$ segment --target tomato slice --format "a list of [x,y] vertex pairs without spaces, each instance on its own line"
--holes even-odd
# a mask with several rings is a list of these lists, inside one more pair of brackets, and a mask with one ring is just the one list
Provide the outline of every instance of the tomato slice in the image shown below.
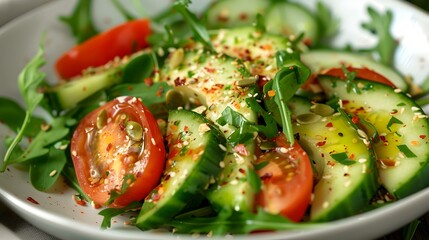
[[263,207],[265,211],[275,214],[280,214],[293,221],[300,221],[303,217],[310,203],[311,199],[313,184],[313,173],[309,157],[296,141],[292,146],[287,141],[285,135],[280,135],[274,140],[277,145],[276,148],[259,156],[256,162],[258,164],[265,162],[268,163],[256,172],[262,178],[262,189],[258,194],[256,198],[256,204]]
[[57,73],[59,77],[66,80],[79,75],[86,69],[90,67],[98,67],[103,65],[114,59],[116,57],[123,57],[145,48],[149,45],[147,39],[151,32],[149,19],[136,19],[138,20],[129,21],[115,27],[95,36],[80,44],[72,48],[61,56],[57,61],[55,65]]
[[[356,77],[359,78],[376,82],[380,83],[396,88],[396,87],[392,82],[382,75],[372,70],[365,67],[361,68],[347,67],[348,72],[354,72],[356,73]],[[346,79],[346,77],[342,68],[332,68],[328,70],[324,73],[324,74],[340,78],[342,79]]]
[[124,193],[115,199],[111,207],[118,207],[125,206],[134,201],[138,201],[146,197],[152,189],[156,187],[161,177],[164,167],[166,154],[162,135],[155,119],[146,107],[136,97],[119,97],[109,102],[85,116],[80,122],[73,135],[71,142],[71,154],[78,181],[84,192],[93,200],[95,204],[104,205],[109,198],[112,191],[120,192],[124,179],[132,175],[131,181],[127,181],[128,187]]

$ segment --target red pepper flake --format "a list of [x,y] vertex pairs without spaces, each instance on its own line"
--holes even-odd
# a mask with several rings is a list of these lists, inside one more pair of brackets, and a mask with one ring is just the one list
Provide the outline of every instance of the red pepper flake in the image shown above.
[[360,120],[361,119],[357,116],[353,116],[352,119],[351,119],[354,124],[357,124]]
[[326,143],[326,141],[322,141],[317,143],[316,144],[317,147],[321,147],[325,145]]
[[274,175],[270,172],[267,173],[266,173],[262,176],[260,177],[262,181],[266,181],[272,178],[273,176]]
[[350,101],[348,100],[343,100],[341,101],[343,105],[350,103]]
[[27,201],[28,201],[34,204],[39,205],[40,205],[39,202],[38,202],[34,199],[31,197],[27,197]]
[[239,19],[242,21],[246,21],[248,19],[248,15],[245,13],[240,13],[239,15]]
[[387,140],[385,136],[381,135],[379,137],[381,141],[386,142],[387,142]]
[[185,85],[186,81],[185,79],[180,79],[178,76],[174,81],[175,86],[181,86]]
[[240,173],[245,174],[247,172],[242,168],[240,168],[239,171]]
[[154,78],[146,78],[145,77],[144,82],[147,86],[152,86],[154,82],[153,79]]
[[330,128],[333,127],[333,123],[331,122],[328,123],[324,126],[326,127]]
[[86,206],[87,203],[86,202],[83,198],[78,196],[79,195],[73,195],[73,199],[76,203],[77,204],[81,206]]
[[106,148],[106,151],[109,152],[112,148],[113,147],[112,143],[109,143]]
[[424,139],[426,138],[426,135],[422,134],[423,135],[419,135],[419,138]]

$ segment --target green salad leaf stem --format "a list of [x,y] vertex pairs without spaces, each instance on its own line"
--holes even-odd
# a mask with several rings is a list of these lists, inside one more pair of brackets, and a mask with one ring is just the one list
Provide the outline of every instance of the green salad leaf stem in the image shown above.
[[68,16],[61,16],[60,19],[62,21],[69,27],[72,33],[75,38],[77,43],[81,43],[85,41],[93,36],[97,35],[99,31],[98,31],[93,22],[92,17],[92,8],[93,0],[79,0],[74,9],[72,13]]
[[24,100],[26,106],[26,110],[24,120],[15,138],[7,150],[0,171],[4,172],[7,166],[11,161],[10,157],[14,149],[21,141],[23,137],[27,127],[28,127],[32,118],[32,114],[38,105],[42,100],[44,95],[40,91],[39,87],[45,80],[46,74],[39,69],[45,64],[44,51],[44,47],[42,43],[41,43],[38,50],[36,54],[28,64],[24,68],[18,77],[18,87]]

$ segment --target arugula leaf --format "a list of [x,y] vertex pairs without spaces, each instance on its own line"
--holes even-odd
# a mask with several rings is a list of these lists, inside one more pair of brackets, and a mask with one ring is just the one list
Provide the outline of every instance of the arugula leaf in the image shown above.
[[363,28],[368,30],[372,33],[378,35],[378,42],[374,48],[380,58],[380,62],[388,66],[394,66],[394,55],[398,44],[393,37],[390,31],[392,22],[393,15],[391,10],[387,10],[385,14],[378,13],[373,7],[368,7],[367,11],[370,17],[370,21],[362,24]]
[[278,134],[278,130],[276,121],[272,115],[271,115],[262,108],[256,100],[256,98],[252,97],[250,98],[246,98],[246,102],[249,107],[256,113],[262,116],[263,119],[266,124],[265,126],[261,125],[256,126],[259,132],[261,132],[268,138],[273,138],[277,136]]
[[60,16],[60,20],[64,22],[70,29],[75,38],[77,43],[81,43],[85,41],[95,35],[99,32],[96,28],[93,22],[91,17],[92,5],[93,0],[79,0],[74,9],[72,13],[68,16]]
[[[281,119],[281,124],[283,128],[283,132],[289,141],[293,144],[294,140],[291,118],[291,112],[287,105],[288,100],[292,97],[302,84],[307,80],[311,73],[309,68],[301,62],[299,53],[296,51],[289,53],[285,51],[280,51],[276,53],[277,66],[281,68],[276,74],[274,78],[266,84],[264,85],[263,92],[268,97],[264,98],[265,104],[269,111],[273,112],[274,116],[279,115]],[[270,92],[274,92],[274,94],[270,94]]]
[[123,83],[138,83],[150,77],[154,71],[154,64],[155,66],[154,60],[151,53],[146,53],[135,57],[128,62],[124,67],[122,75]]
[[29,161],[48,154],[52,144],[56,143],[65,138],[68,134],[70,130],[66,125],[67,117],[57,117],[59,118],[54,118],[49,129],[45,131],[40,131],[37,135],[26,148],[21,155],[17,158],[12,159],[8,160],[8,164],[17,163],[21,163]]
[[10,157],[15,147],[20,143],[29,124],[31,120],[33,112],[42,100],[44,95],[39,90],[39,86],[44,83],[46,75],[44,72],[40,71],[40,69],[46,62],[44,56],[44,47],[42,43],[41,43],[38,50],[36,54],[28,64],[23,69],[18,77],[18,87],[24,100],[27,110],[26,109],[24,120],[19,131],[18,132],[16,137],[7,150],[4,159],[1,170],[1,172],[5,172],[6,166],[10,164]]
[[233,147],[240,143],[244,143],[248,141],[253,138],[253,133],[257,131],[257,129],[254,124],[250,123],[246,118],[239,113],[235,111],[230,107],[226,107],[219,118],[217,120],[218,123],[223,126],[224,125],[229,124],[237,128],[228,138],[228,143],[232,145]]
[[60,175],[67,161],[67,157],[64,150],[58,149],[54,146],[50,146],[49,152],[47,156],[37,158],[32,161],[30,165],[30,169],[29,173],[31,182],[34,188],[40,191],[45,191],[52,187],[56,182]]
[[196,15],[189,11],[188,6],[191,2],[190,0],[176,0],[173,6],[174,9],[182,15],[185,20],[190,26],[193,33],[194,39],[202,43],[204,47],[213,52],[215,52],[214,48],[211,42],[209,33],[205,27],[201,22],[196,16]]
[[[0,97],[0,106],[2,106],[2,110],[0,112],[0,122],[4,124],[14,131],[18,131],[21,126],[21,124],[24,120],[26,114],[24,109],[16,102],[11,99]],[[40,127],[44,121],[42,118],[32,116],[28,124],[28,127],[24,129],[23,135],[27,137],[33,137],[40,131]]]
[[111,88],[106,90],[107,98],[109,100],[116,98],[116,97],[125,95],[140,98],[145,105],[151,112],[154,116],[161,117],[166,116],[167,112],[167,108],[165,103],[165,99],[166,93],[173,88],[165,82],[156,82],[149,86],[145,83],[137,83],[123,84],[117,85]]
[[325,223],[295,223],[281,216],[268,213],[261,209],[258,209],[257,213],[247,212],[218,213],[220,215],[213,217],[206,217],[186,218],[174,219],[170,222],[165,224],[168,226],[174,227],[177,233],[207,233],[211,232],[214,236],[219,236],[227,234],[246,234],[257,231],[274,230],[294,230],[316,228],[325,226]]
[[104,209],[98,213],[99,215],[103,216],[103,220],[101,225],[101,229],[106,229],[111,227],[111,221],[113,217],[121,215],[126,213],[139,211],[142,205],[140,202],[133,202],[122,208],[108,208]]
[[72,161],[68,161],[64,167],[62,171],[62,174],[65,178],[69,186],[76,190],[79,194],[79,196],[86,200],[88,202],[92,201],[91,200],[84,192],[80,186],[77,179],[76,174],[74,167],[71,162]]

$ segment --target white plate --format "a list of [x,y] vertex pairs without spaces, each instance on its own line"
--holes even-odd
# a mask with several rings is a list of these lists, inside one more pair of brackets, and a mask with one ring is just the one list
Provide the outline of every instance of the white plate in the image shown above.
[[[112,229],[100,230],[101,217],[97,215],[98,211],[91,208],[78,206],[71,198],[75,192],[61,182],[50,193],[44,193],[34,190],[28,180],[28,174],[25,170],[9,167],[7,171],[0,175],[0,197],[23,218],[45,231],[63,239],[177,239],[178,235],[156,232],[143,232],[133,227],[124,225],[126,217],[116,218]],[[375,43],[374,37],[360,29],[360,22],[368,20],[365,6],[369,4],[379,10],[391,9],[394,13],[393,34],[399,41],[399,47],[395,60],[397,67],[405,74],[413,76],[418,83],[429,75],[429,16],[424,13],[401,1],[387,0],[374,1],[368,0],[351,1],[327,0],[325,1],[333,10],[335,15],[341,19],[340,35],[334,41],[337,46],[343,46],[349,43],[355,46],[370,46]],[[66,27],[58,21],[58,16],[69,14],[76,1],[67,1],[54,1],[35,10],[13,21],[0,29],[0,95],[19,99],[19,93],[16,82],[16,77],[25,64],[36,52],[42,32],[46,32],[46,55],[48,62],[45,69],[51,82],[56,80],[53,70],[53,62],[61,53],[74,44]],[[295,232],[281,232],[258,234],[257,239],[334,239],[373,239],[388,233],[406,224],[429,210],[429,188],[407,198],[385,207],[370,212],[334,222],[322,228]],[[107,1],[98,0],[95,15],[99,27],[106,28],[122,20],[120,16]],[[144,1],[152,14],[170,2],[169,0]],[[0,125],[0,139],[10,132]],[[316,0],[300,1],[313,8]],[[195,236],[180,236],[181,239],[195,239]],[[198,5],[204,6],[207,1],[198,0]],[[0,155],[4,155],[5,150],[0,148]],[[238,235],[239,240],[247,237]],[[29,198],[34,199],[38,204],[33,203]]]

